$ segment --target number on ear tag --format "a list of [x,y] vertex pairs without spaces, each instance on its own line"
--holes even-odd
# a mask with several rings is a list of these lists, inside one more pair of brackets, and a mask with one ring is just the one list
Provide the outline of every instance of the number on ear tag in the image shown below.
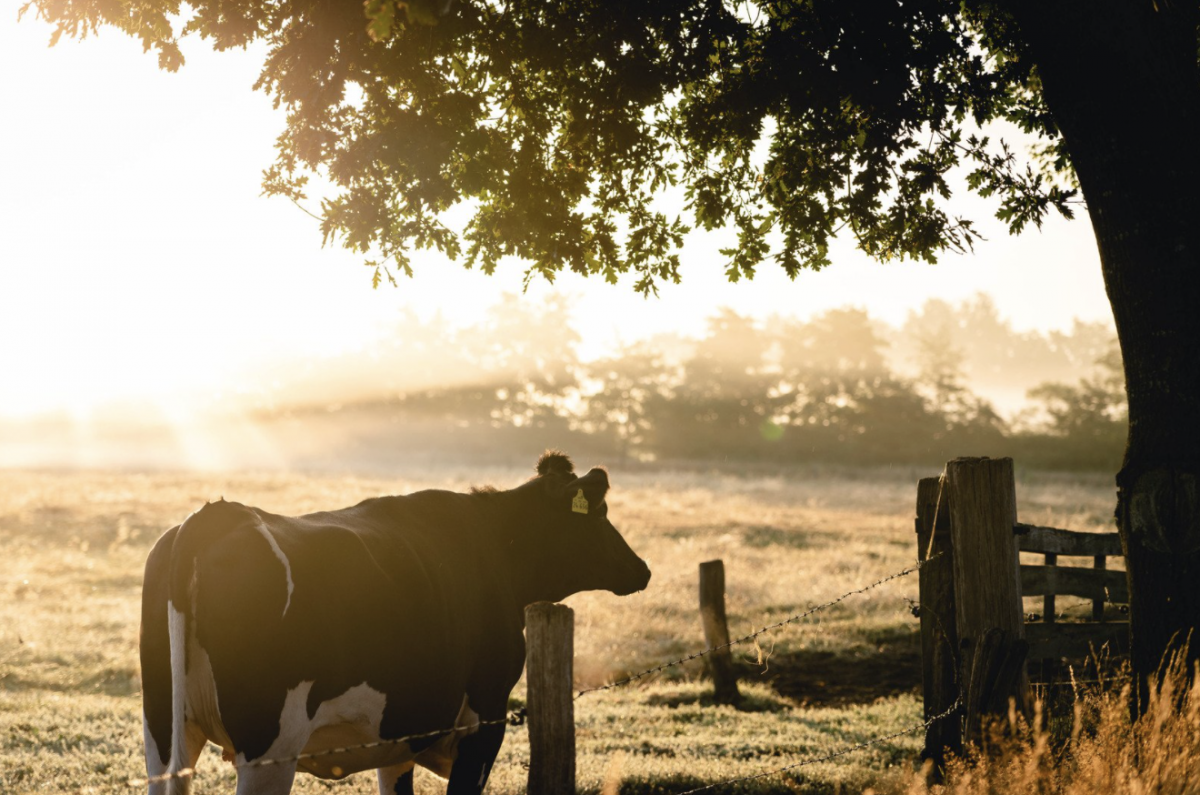
[[572,505],[572,511],[574,512],[586,514],[589,512],[589,505],[582,489],[579,489],[577,495],[573,498]]

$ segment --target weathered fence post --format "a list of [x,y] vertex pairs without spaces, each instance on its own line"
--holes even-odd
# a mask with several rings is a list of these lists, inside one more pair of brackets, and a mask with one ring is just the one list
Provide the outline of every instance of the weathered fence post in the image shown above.
[[527,676],[527,702],[530,761],[528,784],[528,795],[560,795],[575,793],[575,737],[573,687],[573,611],[567,606],[546,602],[538,602],[526,607]]
[[[919,561],[928,561],[919,571],[919,609],[922,661],[924,717],[928,720],[947,711],[958,697],[957,651],[959,646],[955,612],[953,559],[949,515],[949,495],[943,491],[941,478],[933,477],[919,480],[916,507],[916,526]],[[952,715],[931,725],[927,730],[922,758],[932,761],[937,772],[943,768],[946,752],[959,752],[962,748],[962,735],[959,715]]]
[[[1102,594],[1100,597],[1093,600],[1092,611],[1092,615],[1093,621],[1100,622],[1104,622],[1104,607],[1105,599]],[[1093,558],[1094,564],[1094,568],[1098,570],[1105,570],[1107,565],[1105,555],[1095,555]]]
[[[1043,621],[1046,626],[1055,625],[1057,608],[1056,601],[1058,553],[1046,552],[1043,557],[1048,581],[1048,587],[1043,597]],[[1057,659],[1048,657],[1040,660],[1040,669],[1039,673],[1041,681],[1049,686],[1057,679],[1059,665]]]
[[737,704],[741,699],[737,684],[737,677],[728,645],[730,640],[725,607],[725,577],[723,561],[716,560],[701,563],[699,567],[699,593],[701,618],[707,647],[716,650],[706,657],[714,685],[714,702],[721,704]]
[[965,734],[975,736],[983,716],[1006,715],[1010,697],[1015,699],[1019,710],[1027,710],[1026,644],[1020,578],[1018,543],[1013,531],[1016,523],[1016,500],[1012,458],[959,458],[949,462],[944,473],[949,494],[950,526],[953,550],[955,601],[961,652],[960,682],[964,698]]

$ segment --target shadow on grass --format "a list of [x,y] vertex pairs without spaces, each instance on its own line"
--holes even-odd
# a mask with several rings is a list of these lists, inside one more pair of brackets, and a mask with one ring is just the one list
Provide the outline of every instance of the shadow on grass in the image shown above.
[[52,677],[24,676],[11,670],[0,675],[0,688],[9,692],[42,691],[65,693],[99,694],[109,696],[130,696],[140,694],[140,681],[136,673],[126,670],[106,669],[92,672],[79,678],[64,680]]
[[873,702],[879,699],[920,691],[922,674],[919,636],[913,634],[907,637],[896,637],[883,641],[874,649],[858,651],[832,651],[804,650],[771,656],[765,673],[755,666],[741,664],[741,678],[748,681],[763,680],[782,696],[802,705],[829,707],[838,707]]
[[[718,706],[710,692],[681,691],[674,692],[655,693],[647,697],[643,703],[648,706],[665,707],[697,706],[704,707]],[[791,705],[774,697],[744,692],[740,701],[735,707],[739,712],[779,712],[790,709]]]
[[742,541],[746,546],[759,549],[778,546],[795,549],[806,549],[829,546],[843,539],[833,532],[808,529],[786,529],[768,525],[749,525],[741,528]]
[[796,795],[797,791],[808,795],[840,795],[850,789],[837,782],[809,778],[800,773],[796,774],[786,773],[742,781],[716,782],[693,776],[677,775],[651,779],[632,777],[621,781],[618,791],[620,795],[672,795],[717,784],[710,792],[726,795]]
[[844,542],[844,536],[835,532],[805,528],[785,528],[769,525],[730,522],[721,524],[705,525],[684,525],[664,532],[664,536],[676,540],[720,536],[736,534],[745,546],[757,549],[764,549],[772,547],[782,547],[792,549],[810,549],[830,547]]

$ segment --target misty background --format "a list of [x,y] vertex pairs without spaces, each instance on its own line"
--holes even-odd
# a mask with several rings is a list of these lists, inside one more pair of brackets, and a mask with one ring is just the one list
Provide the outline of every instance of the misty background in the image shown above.
[[402,309],[382,338],[348,351],[309,356],[286,354],[238,373],[221,388],[186,406],[160,401],[114,400],[79,416],[63,409],[0,421],[0,466],[158,467],[175,469],[284,468],[342,471],[384,468],[404,462],[522,461],[543,447],[562,447],[587,460],[626,465],[648,462],[940,464],[956,455],[1011,455],[1028,467],[1111,471],[1119,462],[1127,426],[1122,369],[1114,332],[1108,323],[1076,321],[1067,331],[1015,330],[985,293],[958,303],[930,299],[898,326],[886,323],[857,308],[832,309],[803,320],[779,315],[759,320],[722,308],[710,317],[703,335],[656,334],[583,359],[587,329],[576,327],[573,299],[556,293],[535,303],[511,293],[468,324]]

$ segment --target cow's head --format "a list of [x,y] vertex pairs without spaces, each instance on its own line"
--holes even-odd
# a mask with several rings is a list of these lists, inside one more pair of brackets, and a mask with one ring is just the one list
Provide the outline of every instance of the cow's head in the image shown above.
[[609,519],[606,498],[609,487],[607,471],[596,468],[577,478],[569,457],[559,452],[546,452],[537,463],[537,477],[521,488],[542,505],[537,513],[536,554],[541,570],[537,576],[546,578],[553,599],[560,599],[572,593],[588,590],[607,590],[619,595],[627,595],[645,589],[650,579],[650,568],[629,546]]

